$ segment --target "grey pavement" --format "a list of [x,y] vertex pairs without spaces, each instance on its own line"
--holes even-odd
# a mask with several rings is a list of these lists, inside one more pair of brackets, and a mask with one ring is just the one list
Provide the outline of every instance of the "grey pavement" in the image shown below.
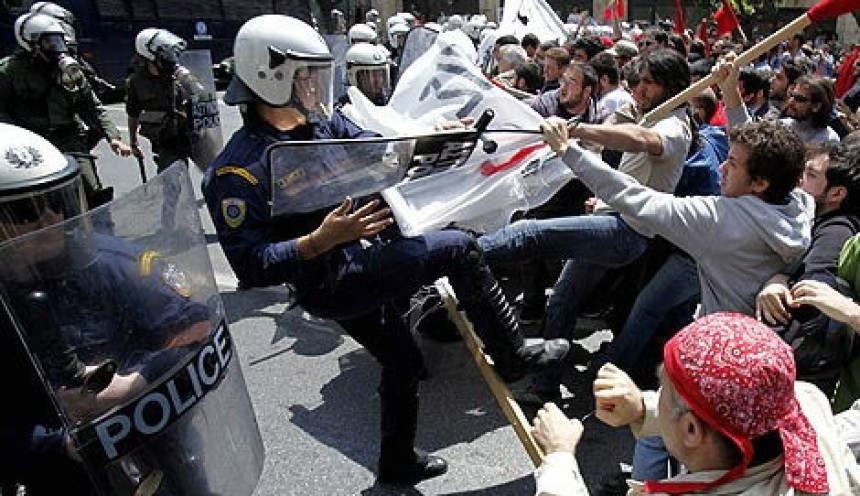
[[[374,473],[379,433],[378,368],[371,356],[341,331],[336,324],[307,316],[300,308],[288,309],[288,294],[278,288],[237,292],[235,279],[216,240],[210,218],[202,201],[198,202],[207,237],[208,248],[266,448],[266,463],[255,495],[364,495],[403,494],[426,495],[525,495],[534,493],[533,466],[461,343],[443,344],[421,340],[431,374],[422,384],[418,444],[425,449],[439,453],[450,462],[450,473],[411,488],[375,486]],[[603,475],[617,471],[619,462],[630,462],[633,441],[627,430],[611,429],[592,417],[586,421],[586,431],[577,456],[587,483],[593,487]],[[136,160],[114,157],[103,141],[95,151],[102,180],[120,195],[141,184]],[[569,404],[569,415],[581,417],[592,410],[590,387],[573,374],[570,389],[574,395]],[[221,105],[225,141],[241,123],[236,109]],[[110,105],[107,112],[127,138],[126,117],[122,105]],[[192,168],[192,179],[199,192],[200,172]],[[148,176],[155,175],[155,165],[147,159]],[[142,139],[145,154],[149,154],[148,144]]]

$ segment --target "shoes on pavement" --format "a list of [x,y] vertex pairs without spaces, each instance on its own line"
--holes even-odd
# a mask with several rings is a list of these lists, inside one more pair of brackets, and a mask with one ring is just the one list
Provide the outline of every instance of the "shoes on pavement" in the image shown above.
[[446,461],[440,456],[429,454],[421,450],[414,449],[415,457],[410,460],[393,460],[389,462],[380,460],[379,468],[377,478],[377,483],[388,484],[400,484],[413,485],[425,480],[439,476],[447,472],[448,466]]

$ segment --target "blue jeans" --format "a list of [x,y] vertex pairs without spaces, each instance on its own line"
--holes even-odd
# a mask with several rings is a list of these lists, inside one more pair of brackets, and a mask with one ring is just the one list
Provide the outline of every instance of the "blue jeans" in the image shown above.
[[484,252],[486,261],[491,265],[502,262],[520,261],[532,258],[545,258],[568,259],[556,284],[554,294],[548,301],[544,333],[545,338],[563,337],[568,338],[584,337],[575,335],[575,326],[580,304],[590,295],[608,269],[622,267],[632,262],[645,251],[649,240],[632,229],[617,215],[584,215],[540,220],[532,219],[517,221],[494,233],[480,237],[477,242]]
[[605,357],[601,357],[600,362],[612,362],[627,372],[633,367],[667,315],[672,309],[692,299],[700,297],[700,285],[695,261],[685,254],[674,252],[670,256],[639,294],[621,332],[613,340]]
[[664,479],[670,477],[670,468],[669,470],[670,456],[662,438],[658,436],[639,438],[635,444],[631,476],[633,480],[644,482]]

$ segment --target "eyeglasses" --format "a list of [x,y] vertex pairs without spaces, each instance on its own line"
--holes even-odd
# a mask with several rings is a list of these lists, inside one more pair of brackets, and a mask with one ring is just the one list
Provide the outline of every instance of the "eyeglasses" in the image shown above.
[[799,103],[807,103],[811,101],[811,98],[794,92],[790,92],[788,96],[792,99]]

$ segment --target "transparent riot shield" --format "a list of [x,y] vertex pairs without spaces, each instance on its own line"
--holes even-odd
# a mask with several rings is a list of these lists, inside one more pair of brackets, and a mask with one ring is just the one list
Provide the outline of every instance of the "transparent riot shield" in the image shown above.
[[[213,275],[187,168],[174,166],[128,194],[80,217],[61,221],[46,205],[45,215],[57,224],[0,244],[0,298],[13,319],[22,344],[32,360],[95,486],[104,495],[192,495],[201,494],[246,495],[253,493],[262,469],[264,455],[262,442]],[[163,218],[165,201],[174,205],[170,224]]]
[[185,110],[187,117],[189,138],[191,147],[191,159],[201,171],[206,169],[223,147],[219,108],[212,67],[211,55],[209,50],[187,50],[181,54],[176,75],[178,83],[188,97]]
[[267,164],[270,170],[272,198],[272,217],[276,216],[309,212],[339,204],[348,196],[359,197],[378,192],[407,178],[414,179],[462,166],[473,152],[479,133],[475,131],[444,131],[432,135],[396,138],[375,138],[351,140],[289,141],[272,145],[267,151]]
[[350,46],[346,34],[327,34],[323,36],[329,48],[333,58],[334,63],[333,86],[333,94],[335,101],[346,94],[347,80],[345,58],[346,52]]
[[397,74],[398,78],[402,74],[422,55],[428,52],[434,44],[439,33],[432,29],[424,27],[415,27],[408,32],[400,57],[398,61]]

